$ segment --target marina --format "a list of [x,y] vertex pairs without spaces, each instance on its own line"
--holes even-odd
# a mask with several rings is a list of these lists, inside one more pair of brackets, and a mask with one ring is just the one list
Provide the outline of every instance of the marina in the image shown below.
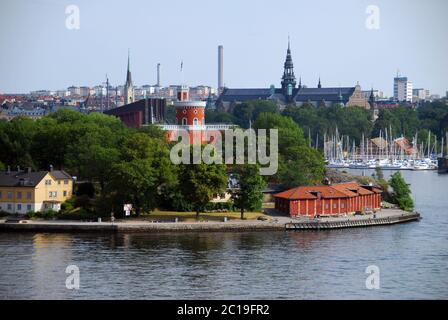
[[[448,136],[439,143],[436,141],[431,142],[431,135],[429,134],[426,142],[419,143],[416,135],[411,142],[402,136],[397,138],[389,138],[387,129],[384,138],[381,132],[378,138],[369,139],[362,136],[359,146],[355,146],[355,140],[351,144],[348,136],[339,136],[337,128],[335,135],[328,139],[324,137],[324,155],[327,168],[371,169],[379,168],[383,170],[412,170],[417,171],[438,170],[439,165],[445,168],[447,167],[445,154],[448,150]],[[443,169],[438,172],[445,173]]]

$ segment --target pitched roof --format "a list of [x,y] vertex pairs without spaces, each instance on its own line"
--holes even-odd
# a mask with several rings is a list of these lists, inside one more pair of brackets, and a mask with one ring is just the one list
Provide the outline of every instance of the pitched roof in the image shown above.
[[296,200],[317,199],[319,194],[323,199],[340,198],[355,197],[359,195],[369,195],[375,193],[381,193],[380,189],[373,186],[367,186],[373,190],[373,191],[368,190],[367,187],[362,186],[355,182],[345,183],[337,184],[329,186],[303,186],[284,191],[275,195],[276,198],[280,198],[292,200]]
[[319,101],[323,100],[328,101],[339,101],[341,94],[343,101],[348,101],[351,96],[352,96],[354,91],[356,87],[342,87],[320,88],[305,88],[300,89],[296,95],[294,99],[301,102],[312,101]]
[[45,176],[49,173],[57,180],[67,179],[71,179],[71,176],[66,172],[62,170],[54,170],[50,172],[48,171],[37,171],[33,172],[21,171],[9,171],[11,172],[4,171],[0,172],[0,187],[14,187],[18,186],[33,187],[40,183]]
[[322,198],[344,198],[348,197],[346,194],[336,189],[331,186],[303,186],[295,188],[276,194],[274,197],[287,199],[291,200],[308,199],[317,199],[319,193]]
[[71,179],[72,177],[68,173],[63,170],[54,170],[49,172],[56,180]]
[[234,89],[226,88],[217,100],[224,101],[228,101],[230,102],[235,101],[239,101],[238,102],[251,100],[266,99],[272,95],[271,89],[267,88],[246,88]]
[[332,187],[348,195],[351,194],[358,195],[368,195],[373,194],[373,192],[363,187],[357,183],[355,182],[347,182],[349,183],[344,183],[333,185]]

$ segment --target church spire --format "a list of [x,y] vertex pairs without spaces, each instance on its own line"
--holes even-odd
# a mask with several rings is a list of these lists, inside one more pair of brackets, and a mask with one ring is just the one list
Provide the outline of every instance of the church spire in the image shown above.
[[127,71],[126,84],[129,85],[129,84],[132,85],[132,79],[130,69],[130,51],[128,48],[128,54]]
[[296,86],[296,79],[294,74],[292,57],[291,53],[289,36],[288,39],[288,46],[287,53],[284,65],[284,71],[281,82],[283,94],[286,96],[292,96],[292,91]]
[[321,82],[321,78],[319,76],[318,88],[322,88]]
[[128,48],[128,56],[127,69],[126,82],[124,88],[124,105],[129,104],[134,102],[134,91],[133,87],[131,74],[130,69],[130,51]]

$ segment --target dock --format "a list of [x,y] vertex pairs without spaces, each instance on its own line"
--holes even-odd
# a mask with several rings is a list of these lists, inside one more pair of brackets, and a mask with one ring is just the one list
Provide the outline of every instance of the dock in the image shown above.
[[305,218],[298,218],[285,224],[285,230],[292,230],[301,231],[306,230],[323,230],[347,228],[366,227],[373,226],[390,225],[414,221],[418,221],[421,219],[421,215],[417,212],[407,212],[399,210],[383,210],[374,217],[372,215],[358,216],[352,216],[332,218],[309,219]]

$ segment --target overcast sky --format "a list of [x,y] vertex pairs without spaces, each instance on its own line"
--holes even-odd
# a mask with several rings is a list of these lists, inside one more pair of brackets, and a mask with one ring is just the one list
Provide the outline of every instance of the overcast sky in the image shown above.
[[[180,61],[184,66],[184,82],[192,86],[202,84],[217,87],[217,45],[224,45],[224,82],[227,87],[269,87],[272,83],[279,87],[289,34],[296,76],[302,75],[303,83],[309,86],[316,86],[320,75],[323,86],[353,86],[358,81],[364,89],[377,88],[390,95],[393,88],[393,79],[398,69],[414,83],[414,87],[422,87],[444,95],[448,87],[448,1],[444,0],[311,0],[260,0],[254,1],[230,0],[172,0],[168,1],[108,0],[0,0],[0,7],[0,92],[17,93],[43,89],[62,89],[72,85],[95,85],[105,81],[106,72],[112,84],[124,84],[128,47],[131,52],[131,70],[135,86],[156,83],[156,63],[161,62],[161,85],[180,83]],[[66,26],[66,6],[76,4],[80,11],[80,30],[69,30]],[[369,5],[376,5],[380,10],[379,30],[367,29],[366,22],[369,16],[366,10]]]

